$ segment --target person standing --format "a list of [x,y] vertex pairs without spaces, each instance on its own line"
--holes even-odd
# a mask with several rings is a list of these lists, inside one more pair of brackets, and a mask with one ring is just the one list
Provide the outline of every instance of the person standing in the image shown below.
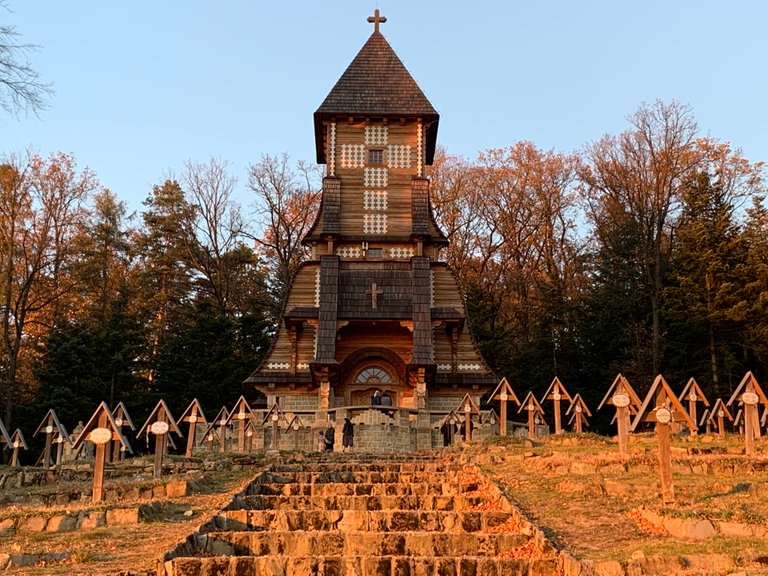
[[354,430],[353,425],[349,417],[345,417],[344,422],[342,429],[342,444],[344,452],[348,452],[353,447],[354,435]]
[[329,423],[328,427],[324,433],[325,451],[333,451],[335,440],[335,431],[332,423]]

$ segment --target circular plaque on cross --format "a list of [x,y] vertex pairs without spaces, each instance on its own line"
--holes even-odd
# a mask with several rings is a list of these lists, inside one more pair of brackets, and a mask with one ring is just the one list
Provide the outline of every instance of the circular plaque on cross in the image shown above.
[[756,393],[752,392],[745,392],[742,396],[742,401],[747,405],[755,405],[759,402],[759,397]]
[[614,406],[619,407],[627,407],[630,403],[630,399],[628,395],[623,393],[618,393],[613,396],[612,399]]
[[22,446],[21,442],[17,440],[13,444],[13,448],[17,449],[21,447]]
[[295,422],[294,422],[292,427],[293,427],[294,432],[299,430],[299,424]]
[[552,394],[552,396],[553,400],[558,401],[562,399],[562,395],[558,392],[557,391]]
[[237,418],[239,420],[245,420],[246,416],[244,412],[243,413],[242,411],[238,413]]
[[689,395],[689,400],[694,402],[698,400],[698,397],[696,393],[692,391]]
[[88,436],[88,440],[97,445],[101,444],[105,444],[112,439],[112,432],[110,429],[98,427],[91,431]]
[[249,438],[253,436],[253,430],[249,428],[246,433],[246,436],[249,437]]
[[468,402],[464,407],[464,412],[466,413],[470,413],[472,409],[470,404]]
[[663,424],[668,424],[671,420],[672,416],[671,412],[667,409],[663,407],[656,409],[655,416],[657,422]]
[[47,434],[51,434],[53,431],[53,427],[52,425],[48,425],[47,427],[46,425],[45,432]]
[[197,421],[197,416],[193,414],[189,416],[188,421],[191,423],[196,423]]
[[531,402],[530,402],[527,407],[527,410],[532,412],[533,411],[535,410],[535,407],[533,403]]
[[277,422],[279,418],[279,415],[276,413],[275,413],[271,415],[271,419],[273,422]]
[[169,431],[169,424],[164,421],[157,421],[152,424],[150,428],[150,432],[156,435],[160,435],[165,434]]
[[581,406],[577,405],[575,408],[575,412],[577,413],[581,413],[583,410]]
[[723,418],[725,415],[723,408],[718,411],[718,417]]
[[507,401],[508,399],[508,395],[506,392],[502,392],[499,396],[500,400],[503,401]]
[[219,421],[219,425],[223,427],[226,426],[227,422],[226,419],[222,419]]
[[123,426],[123,419],[121,418],[116,418],[115,421],[116,426],[121,427]]

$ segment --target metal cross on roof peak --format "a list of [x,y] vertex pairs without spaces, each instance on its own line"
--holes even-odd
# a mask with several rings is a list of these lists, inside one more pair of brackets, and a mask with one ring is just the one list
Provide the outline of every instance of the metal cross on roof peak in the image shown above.
[[374,24],[374,33],[379,32],[379,23],[384,23],[388,20],[385,16],[381,16],[378,8],[376,8],[374,12],[374,16],[368,17],[367,21]]

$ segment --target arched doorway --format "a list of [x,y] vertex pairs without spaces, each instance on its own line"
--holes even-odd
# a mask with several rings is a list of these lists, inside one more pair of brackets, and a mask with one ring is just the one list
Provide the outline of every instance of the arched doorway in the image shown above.
[[365,405],[371,403],[371,399],[376,391],[381,392],[382,405],[396,405],[396,397],[395,382],[390,372],[380,365],[370,365],[364,367],[358,371],[356,376],[348,387],[350,394],[350,404],[355,405]]

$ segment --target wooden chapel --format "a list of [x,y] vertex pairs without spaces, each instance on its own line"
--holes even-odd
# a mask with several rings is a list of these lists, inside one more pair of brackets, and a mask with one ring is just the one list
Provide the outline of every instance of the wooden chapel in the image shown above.
[[449,242],[433,219],[425,167],[434,161],[439,115],[378,28],[386,19],[377,10],[371,19],[374,31],[314,114],[317,162],[326,165],[320,211],[303,243],[311,248],[312,256],[299,270],[292,284],[275,341],[262,363],[245,382],[266,395],[268,405],[279,404],[283,411],[307,411],[370,405],[373,392],[379,389],[394,407],[440,412],[453,411],[467,393],[477,402],[498,380],[483,360],[472,339],[462,298],[453,275],[439,253]]

